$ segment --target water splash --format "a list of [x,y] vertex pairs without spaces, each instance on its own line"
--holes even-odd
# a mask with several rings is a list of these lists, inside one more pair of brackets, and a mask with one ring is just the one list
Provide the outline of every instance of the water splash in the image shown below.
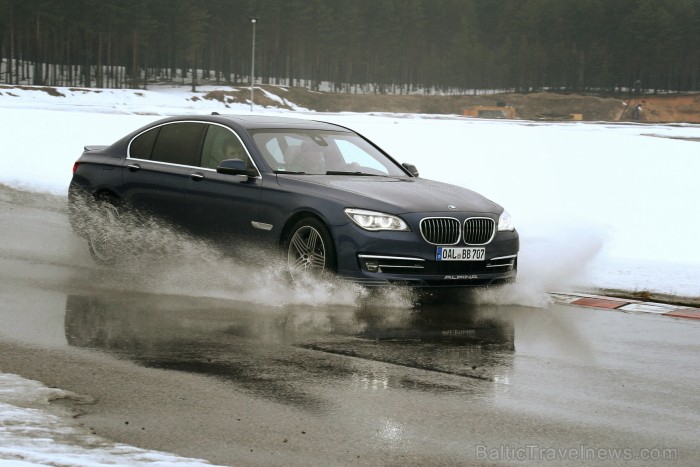
[[356,307],[370,305],[392,308],[412,308],[414,292],[406,288],[392,287],[376,291],[370,291],[354,283],[329,275],[303,277],[293,281],[288,277],[286,261],[275,247],[266,248],[241,242],[223,248],[212,241],[188,233],[158,218],[122,211],[116,225],[103,217],[91,201],[74,208],[83,220],[78,228],[84,228],[87,233],[109,230],[110,248],[119,254],[113,264],[99,270],[100,286],[153,293],[219,298],[271,306],[302,305],[316,307],[336,305]]

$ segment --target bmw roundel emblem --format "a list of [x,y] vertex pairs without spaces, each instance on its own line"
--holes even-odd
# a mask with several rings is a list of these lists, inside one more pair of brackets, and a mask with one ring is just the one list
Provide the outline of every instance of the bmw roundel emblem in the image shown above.
[[450,210],[456,210],[457,208],[457,207],[451,204],[449,204],[448,207]]

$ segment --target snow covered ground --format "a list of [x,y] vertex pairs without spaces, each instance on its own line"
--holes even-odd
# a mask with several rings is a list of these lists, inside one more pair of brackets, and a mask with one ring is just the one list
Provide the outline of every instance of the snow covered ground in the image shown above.
[[[655,125],[596,123],[553,123],[470,119],[454,116],[403,114],[314,113],[298,108],[293,116],[331,121],[346,125],[369,137],[400,161],[416,163],[422,176],[472,188],[506,207],[514,217],[522,240],[519,281],[546,291],[566,287],[593,289],[598,287],[657,292],[694,297],[700,296],[700,249],[695,242],[700,228],[700,218],[695,202],[700,199],[700,185],[696,181],[700,168],[700,143],[689,138],[700,138],[699,125]],[[109,144],[130,131],[166,115],[251,112],[248,104],[230,104],[198,99],[186,88],[154,88],[150,91],[58,89],[62,96],[55,97],[44,91],[0,88],[0,134],[3,144],[0,160],[0,183],[32,190],[65,194],[70,178],[72,165],[86,144]],[[256,107],[255,113],[270,114],[280,111]],[[280,86],[278,94],[283,100],[285,91]]]
[[[322,115],[298,108],[293,116],[331,121],[351,127],[378,143],[398,160],[417,164],[422,176],[474,189],[506,207],[515,218],[522,240],[518,284],[486,299],[499,303],[537,304],[547,290],[616,288],[634,291],[645,290],[691,297],[700,297],[700,248],[697,244],[700,216],[695,204],[700,198],[700,142],[700,125],[647,125],[596,123],[549,123],[522,121],[489,121],[452,116],[343,113]],[[218,102],[191,99],[196,95],[183,88],[163,88],[146,91],[58,89],[63,96],[53,96],[42,90],[0,89],[0,183],[29,190],[65,194],[75,160],[87,144],[110,144],[133,129],[167,115],[194,113],[250,113],[249,105],[225,105]],[[30,465],[47,461],[77,465],[174,463],[166,454],[142,451],[87,437],[74,430],[67,415],[55,415],[47,402],[52,390],[13,375],[0,375],[0,465]],[[279,110],[257,108],[255,113],[272,114]],[[199,460],[179,459],[185,465],[199,465]],[[284,90],[279,88],[278,99],[284,99]]]

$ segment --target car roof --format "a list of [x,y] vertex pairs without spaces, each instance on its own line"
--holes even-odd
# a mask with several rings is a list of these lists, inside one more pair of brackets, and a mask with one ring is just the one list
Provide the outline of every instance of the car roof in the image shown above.
[[315,120],[286,117],[274,115],[269,116],[251,115],[220,115],[215,113],[211,114],[225,119],[232,120],[241,127],[247,129],[277,129],[288,128],[318,130],[350,131],[342,126]]

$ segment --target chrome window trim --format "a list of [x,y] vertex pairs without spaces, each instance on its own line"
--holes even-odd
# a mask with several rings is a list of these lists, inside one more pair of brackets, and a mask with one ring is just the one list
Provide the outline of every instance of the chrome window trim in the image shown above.
[[464,245],[479,246],[487,245],[492,242],[496,235],[497,231],[497,223],[493,218],[484,216],[480,216],[478,217],[470,217],[466,218],[462,224],[463,237],[467,237],[463,233],[466,232],[466,223],[471,220],[483,219],[491,221],[493,225],[493,229],[491,237],[487,241],[483,243],[467,243],[465,238]]
[[143,161],[177,167],[183,167],[212,172],[216,173],[215,169],[200,167],[202,166],[196,166],[184,165],[148,159],[135,158],[130,156],[130,149],[134,140],[147,132],[166,125],[170,125],[182,123],[196,123],[204,125],[215,125],[223,128],[234,134],[241,144],[258,174],[254,176],[248,176],[251,178],[262,178],[261,172],[250,153],[238,134],[233,130],[227,126],[219,123],[214,122],[191,120],[180,120],[182,121],[167,122],[148,128],[133,137],[127,146],[126,160]]
[[[442,246],[446,246],[455,245],[459,244],[462,239],[462,235],[464,226],[457,218],[453,217],[437,216],[427,217],[421,219],[419,223],[419,229],[421,236],[425,242],[431,245]],[[425,220],[429,220],[431,219],[441,219],[452,220],[456,221],[459,227],[459,234],[456,242],[447,244],[434,243],[429,241],[424,237],[422,225]]]

